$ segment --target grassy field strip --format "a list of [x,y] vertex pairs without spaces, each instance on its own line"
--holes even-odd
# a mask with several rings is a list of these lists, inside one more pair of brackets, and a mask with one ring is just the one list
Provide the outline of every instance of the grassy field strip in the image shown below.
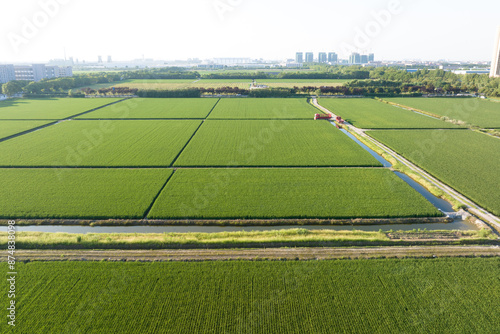
[[101,108],[88,114],[77,117],[77,119],[205,119],[213,109],[218,99],[161,98],[160,98],[134,98],[122,102],[110,107]]
[[263,219],[342,218],[430,217],[444,216],[422,196],[388,169],[326,169],[328,170],[275,168],[259,169],[178,169],[151,209],[148,219]]
[[[212,333],[216,332],[283,333],[496,333],[498,326],[500,283],[498,279],[500,258],[487,258],[389,259],[318,261],[218,261],[196,262],[96,262],[74,261],[32,262],[15,264],[20,278],[15,289],[23,292],[16,296],[16,330],[23,333],[39,334],[71,332],[86,333],[128,333],[132,327],[135,333]],[[0,332],[7,332],[7,321],[0,323]],[[0,287],[8,292],[8,282],[4,278]],[[0,269],[7,273],[7,263],[3,262]]]
[[[309,247],[388,246],[431,245],[438,251],[437,245],[484,245],[483,251],[500,255],[500,248],[492,248],[486,245],[499,245],[499,241],[491,231],[485,229],[477,231],[430,231],[422,230],[387,232],[374,232],[351,230],[341,231],[323,230],[308,230],[303,228],[289,229],[279,229],[266,231],[202,233],[191,232],[173,233],[84,233],[16,232],[16,244],[19,249],[28,250],[57,249],[71,250],[98,249],[119,250],[202,249],[255,248],[279,248],[274,253],[286,255],[291,250],[282,251],[282,247]],[[8,247],[8,232],[0,232],[0,246]],[[333,252],[329,251],[322,254],[331,258],[340,257],[340,252]],[[192,252],[192,259],[204,254]],[[186,257],[190,251],[177,253]],[[243,255],[245,251],[239,249],[238,254]],[[160,256],[153,252],[147,256]],[[115,256],[122,256],[122,252],[117,252]],[[304,248],[300,253],[308,253]],[[269,255],[273,256],[273,251],[269,251]],[[176,253],[167,253],[174,257]],[[462,251],[468,251],[464,246]],[[351,254],[359,253],[359,250]]]
[[368,134],[393,149],[480,205],[500,216],[500,180],[498,176],[500,172],[498,161],[500,161],[500,140],[471,131],[439,130],[425,130],[405,131],[392,130],[388,131],[370,131]]
[[252,83],[252,79],[203,79],[199,80],[185,79],[132,79],[113,83],[93,85],[91,88],[95,89],[113,87],[124,87],[135,88],[143,90],[170,90],[196,88],[210,88],[233,87],[237,87],[243,89],[248,89]]
[[72,98],[51,98],[49,99],[11,99],[0,102],[0,119],[31,120],[57,120],[66,119],[93,109],[119,101],[121,99],[113,98],[78,99]]
[[0,175],[0,183],[4,192],[10,196],[0,196],[0,217],[5,219],[38,218],[68,218],[91,219],[126,218],[143,218],[146,211],[161,188],[172,173],[172,169],[28,169],[18,168],[16,169],[2,169]]
[[319,103],[335,114],[339,115],[348,122],[356,127],[364,129],[386,129],[397,128],[401,129],[426,128],[458,128],[457,125],[428,117],[414,112],[383,103],[373,99],[362,98],[356,99],[320,98]]
[[200,166],[268,166],[273,167],[298,166],[382,166],[379,162],[361,147],[327,122],[308,120],[275,120],[271,121],[257,120],[212,120],[208,119],[196,134],[173,165],[177,167]]
[[274,98],[226,98],[221,100],[208,119],[306,119],[310,120],[314,118],[314,115],[317,111],[303,98],[284,98],[280,99]]
[[108,121],[92,121],[82,120],[80,121],[67,121],[18,137],[0,143],[0,166],[65,167],[70,166],[113,167],[117,166],[128,167],[154,166],[159,167],[169,167],[202,122],[198,120],[187,120],[163,121],[153,120],[131,121],[120,120]]
[[398,104],[410,109],[417,109],[421,111],[430,113],[438,116],[461,121],[484,128],[493,127],[500,127],[500,104],[489,101],[476,98],[388,98],[387,101]]

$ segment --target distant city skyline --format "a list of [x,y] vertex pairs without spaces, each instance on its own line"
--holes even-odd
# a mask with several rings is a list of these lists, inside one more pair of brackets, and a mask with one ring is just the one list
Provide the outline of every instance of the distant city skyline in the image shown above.
[[352,52],[363,54],[376,53],[377,60],[470,61],[490,61],[496,29],[500,22],[497,16],[500,11],[500,3],[483,0],[476,0],[473,7],[469,1],[358,0],[349,2],[330,0],[293,1],[277,0],[270,2],[262,0],[200,0],[166,1],[150,0],[138,6],[136,1],[109,1],[31,0],[20,1],[4,0],[0,17],[0,63],[33,63],[72,57],[81,61],[96,62],[99,55],[106,61],[109,55],[115,61],[149,58],[160,60],[185,60],[189,58],[205,59],[227,57],[236,57],[273,60],[294,59],[295,52],[336,52],[340,59],[348,59]]

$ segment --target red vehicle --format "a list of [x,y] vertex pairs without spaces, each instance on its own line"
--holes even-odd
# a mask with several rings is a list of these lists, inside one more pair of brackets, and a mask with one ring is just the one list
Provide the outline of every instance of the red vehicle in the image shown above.
[[345,123],[344,122],[344,120],[339,116],[337,116],[336,119],[337,122],[341,124]]
[[331,114],[315,114],[314,119],[314,120],[323,119],[330,119],[334,116]]

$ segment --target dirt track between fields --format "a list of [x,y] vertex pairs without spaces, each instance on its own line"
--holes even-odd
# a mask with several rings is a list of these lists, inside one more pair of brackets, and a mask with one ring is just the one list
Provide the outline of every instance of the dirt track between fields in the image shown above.
[[102,260],[115,261],[193,261],[218,260],[320,260],[348,258],[352,259],[363,258],[372,258],[439,257],[462,256],[500,256],[500,246],[411,246],[409,247],[383,247],[363,248],[359,247],[349,248],[279,248],[257,249],[224,249],[184,250],[17,250],[15,256],[17,261],[98,261]]

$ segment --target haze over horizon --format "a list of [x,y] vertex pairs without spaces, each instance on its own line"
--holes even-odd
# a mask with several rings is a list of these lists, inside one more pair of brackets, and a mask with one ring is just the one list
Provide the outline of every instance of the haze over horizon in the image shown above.
[[349,2],[329,0],[293,1],[276,0],[271,3],[261,0],[220,0],[148,1],[139,7],[136,1],[124,1],[31,0],[21,1],[5,0],[0,15],[0,62],[43,62],[57,58],[72,57],[92,62],[100,55],[105,59],[110,54],[114,60],[130,60],[144,57],[167,60],[194,58],[239,57],[274,59],[293,58],[296,51],[337,52],[344,60],[351,51],[374,52],[377,60],[406,60],[410,59],[464,61],[489,61],[493,52],[493,44],[499,22],[500,3],[483,0],[477,0],[472,7],[469,1],[393,0],[358,0]]

